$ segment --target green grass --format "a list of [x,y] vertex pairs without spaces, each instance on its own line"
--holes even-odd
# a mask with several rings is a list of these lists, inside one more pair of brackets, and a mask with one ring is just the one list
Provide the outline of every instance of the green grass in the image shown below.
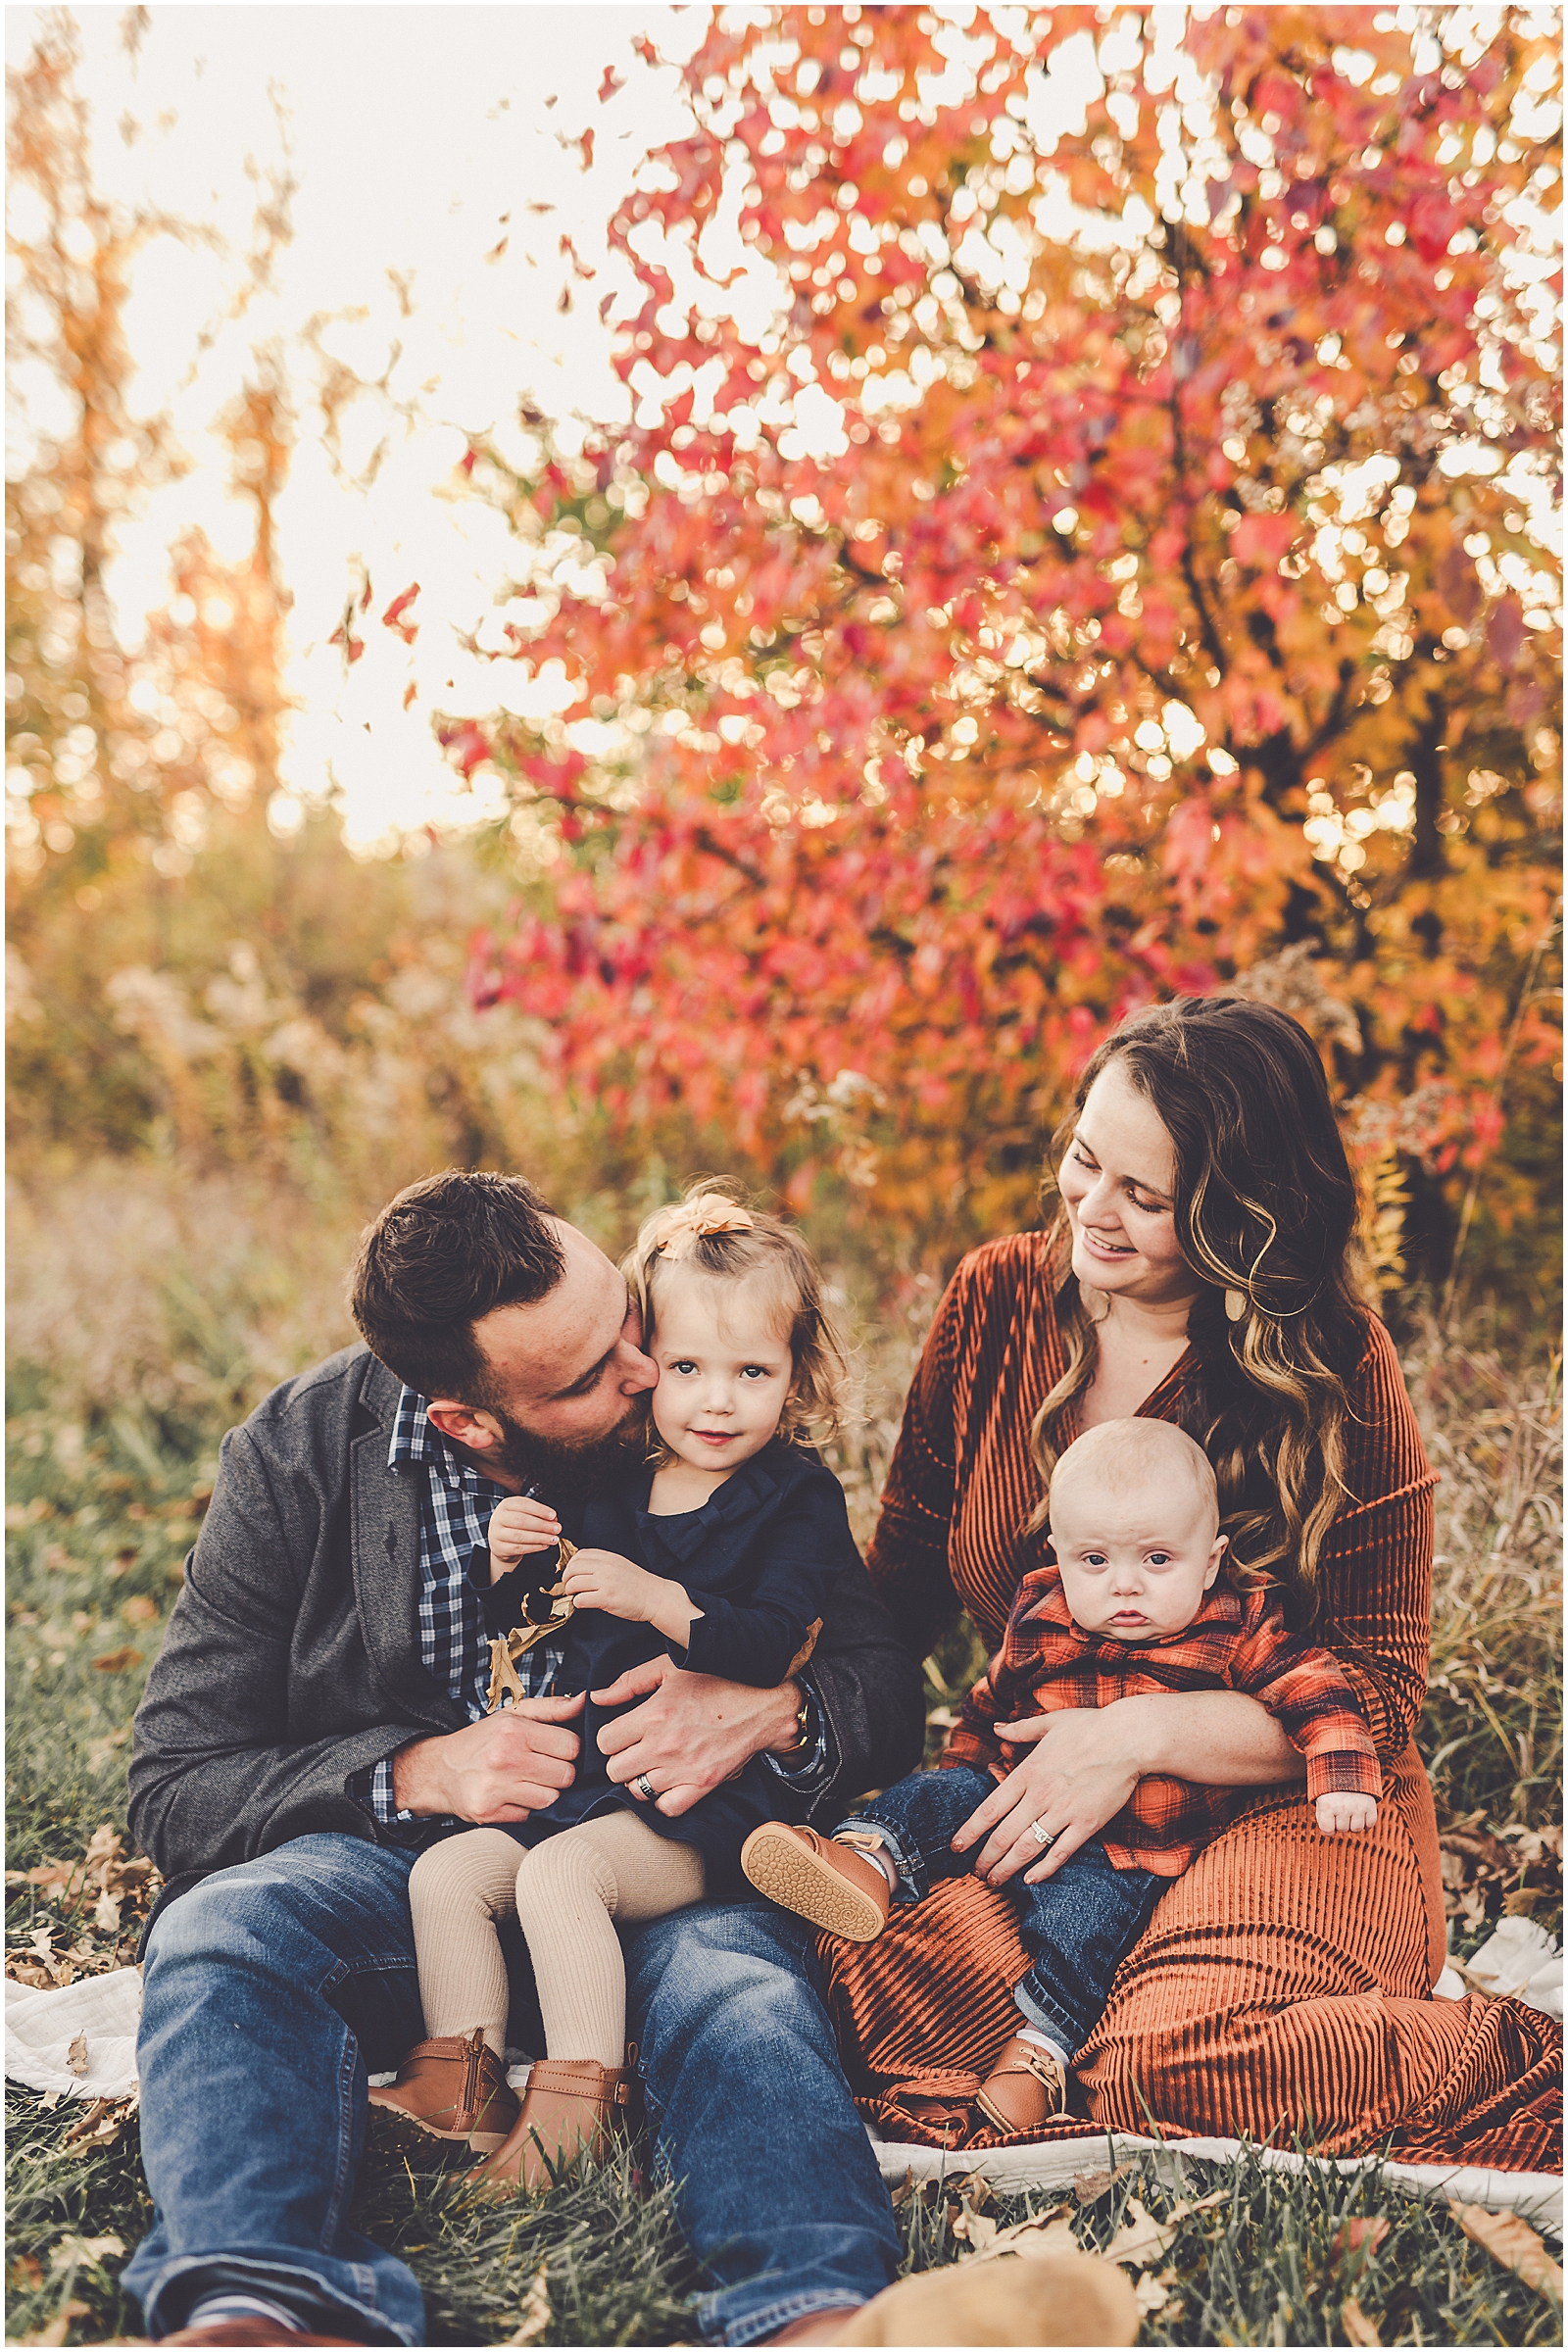
[[[105,1394],[91,1330],[91,1268],[81,1280],[83,1329],[52,1368],[34,1358],[14,1376],[8,1435],[9,1970],[65,1973],[124,1964],[150,1890],[108,1872],[122,1917],[104,1925],[97,1882],[35,1883],[26,1873],[79,1857],[101,1826],[123,1835],[128,1726],[211,1483],[220,1429],[273,1374],[270,1342],[234,1361],[203,1338],[187,1302],[142,1288],[142,1354],[166,1353],[168,1378]],[[1557,1391],[1553,1366],[1509,1367],[1494,1352],[1417,1330],[1405,1350],[1413,1396],[1444,1483],[1440,1490],[1434,1690],[1421,1733],[1439,1800],[1455,1951],[1470,1951],[1507,1904],[1561,1934],[1561,1723]],[[1464,2236],[1452,2219],[1377,2177],[1288,2177],[1246,2158],[1222,2169],[1189,2164],[1188,2200],[1223,2191],[1219,2202],[1185,2220],[1159,2267],[1168,2299],[1145,2321],[1145,2343],[1310,2344],[1348,2341],[1347,2296],[1389,2345],[1558,2342],[1561,2315]],[[371,2156],[359,2187],[359,2224],[407,2257],[425,2287],[434,2344],[514,2340],[540,2267],[551,2313],[538,2343],[675,2343],[693,2338],[690,2297],[700,2287],[663,2187],[645,2194],[622,2162],[503,2214],[471,2205],[451,2171]],[[133,2112],[109,2145],[68,2145],[81,2109],[15,2093],[8,2108],[9,2335],[87,2343],[136,2331],[137,2318],[116,2285],[123,2258],[108,2246],[73,2260],[67,2240],[136,2242],[148,2221]],[[869,1522],[918,1337],[918,1317],[869,1354],[865,1410],[843,1462],[859,1529]],[[955,2259],[963,2202],[947,2189],[905,2196],[898,2213],[912,2268]],[[1135,2193],[1157,2219],[1174,2194],[1145,2162],[1071,2213],[1081,2243],[1105,2247]],[[962,1632],[933,1664],[931,1701],[951,1705],[971,1668]],[[1343,2251],[1344,2225],[1377,2214],[1391,2227],[1365,2257]],[[1041,2205],[970,2193],[971,2206],[1007,2227]],[[328,1306],[300,1317],[330,1346]],[[779,2162],[809,2163],[809,2152],[779,2148]]]

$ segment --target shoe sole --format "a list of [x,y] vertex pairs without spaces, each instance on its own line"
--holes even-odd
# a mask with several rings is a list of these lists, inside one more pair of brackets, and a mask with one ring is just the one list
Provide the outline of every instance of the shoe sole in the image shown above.
[[876,1939],[886,1924],[886,1911],[873,1897],[846,1881],[827,1863],[775,1825],[766,1825],[752,1833],[742,1849],[741,1866],[749,1882],[767,1897],[823,1930],[843,1938],[864,1943]]
[[478,2131],[468,2133],[443,2129],[423,2121],[404,2108],[377,2100],[372,2091],[369,2101],[370,2116],[377,2121],[378,2137],[416,2146],[421,2140],[433,2140],[453,2146],[466,2145],[478,2154],[489,2156],[504,2144],[511,2129]]

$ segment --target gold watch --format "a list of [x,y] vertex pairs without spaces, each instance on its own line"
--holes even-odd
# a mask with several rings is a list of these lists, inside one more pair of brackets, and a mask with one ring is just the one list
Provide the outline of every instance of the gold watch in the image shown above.
[[815,1744],[811,1730],[809,1698],[803,1684],[796,1713],[796,1737],[792,1745],[779,1754],[779,1761],[785,1763],[800,1757]]

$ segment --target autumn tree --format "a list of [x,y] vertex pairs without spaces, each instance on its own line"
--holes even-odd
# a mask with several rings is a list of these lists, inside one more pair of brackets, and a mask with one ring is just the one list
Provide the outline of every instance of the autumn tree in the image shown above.
[[[48,18],[25,64],[7,78],[12,274],[7,326],[22,430],[14,435],[7,483],[7,835],[10,948],[9,1068],[14,1135],[122,1143],[155,1122],[162,1091],[113,994],[118,973],[161,967],[201,947],[221,971],[236,932],[277,921],[285,853],[267,831],[283,706],[281,631],[287,605],[275,546],[274,515],[290,454],[293,421],[278,355],[252,351],[245,380],[216,420],[234,494],[253,511],[251,549],[235,564],[220,560],[198,530],[170,550],[170,595],[139,634],[126,631],[107,586],[112,561],[148,496],[190,466],[166,413],[137,404],[125,318],[138,259],[160,239],[212,248],[233,264],[218,313],[187,355],[193,369],[221,327],[244,312],[289,231],[287,173],[260,172],[249,252],[234,257],[211,227],[106,195],[95,172],[92,118],[78,86],[79,40],[70,18]],[[223,901],[180,889],[208,841],[224,856]],[[142,26],[132,11],[123,37],[137,41]]]
[[[213,805],[263,817],[276,763],[282,616],[287,602],[277,567],[273,516],[291,440],[288,406],[275,358],[256,353],[250,379],[217,424],[231,459],[231,488],[256,511],[252,554],[235,566],[220,563],[200,533],[188,534],[172,556],[172,597],[151,620],[146,645],[128,654],[105,582],[111,559],[149,491],[189,467],[165,412],[144,413],[130,396],[134,366],[123,323],[136,261],[157,240],[221,247],[210,227],[108,198],[94,178],[90,113],[77,87],[78,38],[68,17],[48,23],[25,66],[8,77],[8,143],[13,214],[8,332],[15,385],[27,424],[7,481],[9,849],[28,912],[43,920],[60,890],[92,892],[129,852],[167,876],[185,870]],[[289,232],[286,176],[260,181],[253,242],[229,301],[238,316]],[[197,337],[192,367],[212,340],[216,324]]]
[[[561,854],[514,937],[481,943],[474,987],[547,1018],[563,1083],[627,1123],[675,1103],[773,1167],[833,1157],[897,1220],[992,1225],[1025,1205],[1041,1129],[1104,1025],[1139,1001],[1323,956],[1348,1012],[1324,1039],[1342,1093],[1388,1106],[1383,1141],[1472,1159],[1495,1142],[1500,1047],[1551,925],[1556,594],[1534,524],[1550,494],[1554,400],[1544,208],[1558,188],[1555,34],[1528,11],[1197,10],[1174,42],[1170,11],[852,8],[719,15],[683,75],[691,132],[650,160],[612,231],[645,297],[622,341],[635,426],[520,480],[481,451],[472,477],[514,514],[536,623],[512,624],[517,659],[563,665],[561,720],[447,728],[459,764],[492,760]],[[1536,989],[1513,1035],[1516,1070],[1550,1051]]]

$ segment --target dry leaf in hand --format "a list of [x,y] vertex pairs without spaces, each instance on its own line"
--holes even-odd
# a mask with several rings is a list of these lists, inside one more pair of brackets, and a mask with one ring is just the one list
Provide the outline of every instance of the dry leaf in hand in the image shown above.
[[87,2039],[84,2032],[78,2032],[69,2046],[68,2060],[72,2073],[78,2077],[85,2075],[89,2070]]
[[547,2270],[542,2266],[531,2282],[524,2302],[520,2326],[512,2336],[503,2340],[509,2346],[525,2346],[533,2343],[551,2325],[552,2315],[547,2286]]
[[1136,2196],[1129,2196],[1124,2210],[1122,2223],[1111,2242],[1103,2249],[1104,2258],[1115,2263],[1150,2268],[1162,2259],[1179,2232],[1179,2221],[1161,2223],[1154,2220]]
[[1347,2342],[1351,2346],[1374,2347],[1381,2345],[1381,2338],[1376,2325],[1362,2310],[1358,2302],[1352,2296],[1343,2303],[1341,2313],[1341,2328]]
[[1450,2201],[1448,2210],[1468,2237],[1486,2249],[1494,2259],[1510,2270],[1535,2291],[1549,2294],[1562,2303],[1564,2283],[1562,2269],[1550,2259],[1541,2236],[1517,2215],[1494,2214],[1480,2205]]

